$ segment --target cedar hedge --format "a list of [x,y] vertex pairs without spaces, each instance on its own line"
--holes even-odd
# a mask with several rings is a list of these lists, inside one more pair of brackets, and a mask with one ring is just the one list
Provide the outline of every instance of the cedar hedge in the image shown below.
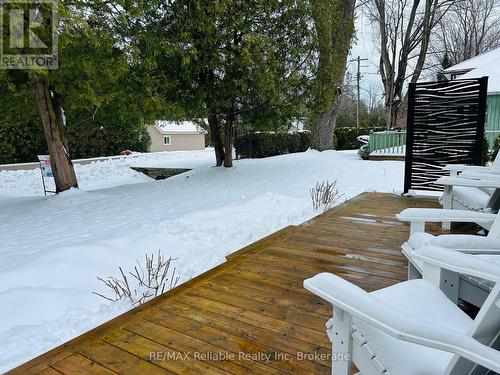
[[261,158],[289,153],[302,152],[306,151],[310,145],[310,133],[304,133],[269,132],[267,132],[269,133],[251,133],[239,136],[235,141],[235,151],[239,158]]
[[[236,155],[240,158],[261,158],[289,153],[302,152],[306,151],[310,146],[311,140],[309,132],[294,133],[280,132],[261,132],[257,133],[249,133],[238,136],[235,141],[235,147]],[[346,128],[336,128],[334,134],[334,148],[337,150],[343,150],[358,149],[360,145],[356,138],[361,135],[366,135],[373,131],[385,130],[386,129]]]

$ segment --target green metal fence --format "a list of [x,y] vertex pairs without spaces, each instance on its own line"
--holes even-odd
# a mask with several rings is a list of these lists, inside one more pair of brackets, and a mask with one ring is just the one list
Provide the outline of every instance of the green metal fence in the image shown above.
[[[404,131],[386,131],[384,132],[375,132],[370,135],[370,140],[369,145],[370,153],[374,152],[375,154],[388,155],[405,155],[406,132]],[[488,141],[490,150],[492,149],[495,140],[500,134],[500,130],[485,130],[485,137]]]
[[[375,132],[370,135],[370,143],[369,145],[370,153],[375,152],[376,154],[389,155],[404,155],[404,147],[406,140],[406,131],[384,131],[382,132]],[[493,95],[489,94],[487,98],[487,111],[485,129],[485,138],[487,139],[490,149],[493,147],[495,139],[500,135],[500,95]]]
[[382,132],[375,132],[370,135],[370,141],[369,143],[370,153],[375,152],[378,154],[397,155],[404,155],[404,147],[406,140],[406,132],[402,131],[386,131]]

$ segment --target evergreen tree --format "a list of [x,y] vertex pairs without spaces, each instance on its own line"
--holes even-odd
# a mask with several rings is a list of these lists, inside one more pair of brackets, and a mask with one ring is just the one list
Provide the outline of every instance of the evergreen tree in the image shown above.
[[[444,70],[454,65],[449,56],[447,52],[445,52],[441,61],[441,66],[443,71]],[[441,71],[437,73],[437,79],[438,81],[442,81],[447,80]]]
[[[42,123],[44,128],[58,192],[77,185],[70,154],[70,145],[76,147],[77,156],[94,156],[109,152],[115,154],[125,148],[135,148],[141,151],[147,151],[148,139],[144,124],[155,117],[154,112],[160,104],[144,87],[145,82],[139,69],[135,69],[131,56],[124,41],[127,36],[116,31],[124,28],[124,21],[115,11],[119,3],[89,3],[77,2],[59,4],[59,68],[55,70],[39,70],[35,71],[17,70],[4,71],[0,73],[0,93],[5,99],[0,104],[0,133],[8,133],[5,143],[10,145],[10,160],[13,156],[19,159],[20,151],[12,134],[26,134],[26,129]],[[31,159],[42,150],[38,145],[24,148],[30,154],[21,156]],[[38,139],[34,136],[32,140],[35,145]],[[13,126],[19,131],[12,133]],[[39,135],[38,129],[33,134]],[[121,13],[125,14],[123,7]]]
[[297,113],[299,98],[304,92],[305,72],[310,54],[310,30],[305,2],[265,0],[215,0],[208,2],[201,0],[177,0],[149,17],[152,22],[146,27],[155,38],[156,50],[148,38],[141,43],[147,46],[149,54],[157,54],[156,65],[164,78],[175,85],[171,87],[160,83],[166,96],[170,98],[173,89],[177,101],[182,104],[185,115],[191,118],[207,117],[211,139],[215,150],[217,165],[232,166],[232,151],[235,129],[243,124],[248,127],[255,128],[281,122]]

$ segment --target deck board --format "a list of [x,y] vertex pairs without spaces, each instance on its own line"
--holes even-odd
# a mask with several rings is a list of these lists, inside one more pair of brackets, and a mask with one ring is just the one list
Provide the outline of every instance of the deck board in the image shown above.
[[[225,263],[203,274],[151,301],[120,316],[12,370],[11,374],[74,374],[105,373],[142,374],[146,373],[171,374],[214,374],[219,373],[242,374],[250,373],[263,374],[295,373],[314,374],[330,373],[330,361],[317,356],[308,360],[297,360],[297,353],[329,354],[330,346],[323,325],[331,315],[331,307],[324,301],[305,290],[302,285],[304,279],[325,271],[335,273],[369,291],[385,287],[406,279],[406,262],[399,247],[408,237],[409,227],[395,219],[394,215],[407,207],[438,207],[437,200],[429,198],[403,198],[388,194],[364,193],[338,207],[299,226],[290,226],[232,254]],[[194,352],[217,354],[226,353],[227,358],[194,358]],[[166,360],[151,357],[152,352],[170,353],[172,359]],[[434,224],[429,227],[432,232],[440,232],[440,227]],[[181,359],[182,353],[189,353],[189,360]],[[240,353],[246,353],[250,358],[239,358]]]

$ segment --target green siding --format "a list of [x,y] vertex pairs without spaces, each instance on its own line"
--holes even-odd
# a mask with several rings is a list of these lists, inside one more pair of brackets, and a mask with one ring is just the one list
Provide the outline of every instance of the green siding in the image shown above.
[[486,130],[500,130],[500,95],[487,95],[487,111]]

